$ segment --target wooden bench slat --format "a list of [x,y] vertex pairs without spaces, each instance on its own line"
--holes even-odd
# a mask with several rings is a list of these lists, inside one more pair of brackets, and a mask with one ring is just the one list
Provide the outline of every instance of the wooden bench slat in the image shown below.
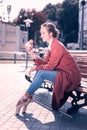
[[85,87],[87,90],[87,82],[85,82],[81,81],[81,86]]
[[81,73],[81,78],[82,76],[85,80],[87,78],[87,74],[83,73]]
[[81,85],[75,90],[82,92],[87,93],[87,82],[81,81]]
[[79,86],[76,90],[80,92],[87,93],[87,88],[86,88],[82,86],[80,88]]
[[87,82],[87,78],[82,77],[81,80],[81,82]]

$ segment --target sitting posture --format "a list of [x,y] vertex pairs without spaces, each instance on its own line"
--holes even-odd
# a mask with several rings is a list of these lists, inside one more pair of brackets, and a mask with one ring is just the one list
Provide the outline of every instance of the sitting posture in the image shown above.
[[43,24],[42,23],[40,31],[43,42],[47,42],[48,46],[48,50],[44,58],[43,59],[34,53],[32,48],[29,49],[27,45],[26,47],[26,51],[27,50],[29,54],[32,58],[35,64],[35,66],[31,67],[29,71],[29,77],[33,71],[36,71],[36,73],[32,82],[29,87],[24,94],[19,100],[17,103],[16,108],[16,115],[19,115],[20,110],[22,109],[22,113],[25,113],[28,105],[32,100],[33,95],[35,91],[39,88],[44,81],[44,80],[48,80],[54,83],[53,91],[52,104],[52,108],[56,110],[62,106],[64,104],[68,97],[69,93],[73,90],[77,88],[80,83],[81,78],[79,69],[75,61],[68,50],[67,49],[58,39],[59,33],[59,31],[54,24],[50,22],[47,22]]

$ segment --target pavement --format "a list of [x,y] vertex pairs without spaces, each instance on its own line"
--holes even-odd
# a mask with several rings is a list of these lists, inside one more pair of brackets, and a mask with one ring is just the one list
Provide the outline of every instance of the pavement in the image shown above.
[[29,85],[29,82],[24,78],[25,72],[25,64],[0,64],[0,130],[87,130],[87,107],[85,107],[80,109],[78,114],[74,115],[67,115],[65,112],[65,111],[69,106],[70,108],[70,103],[68,102],[66,102],[62,108],[58,111],[53,111],[51,107],[52,95],[52,93],[47,90],[43,88],[38,89],[35,93],[34,96],[34,100],[33,102],[29,104],[26,115],[24,117],[21,113],[18,119],[15,115],[15,107],[18,100],[25,92],[27,89]]

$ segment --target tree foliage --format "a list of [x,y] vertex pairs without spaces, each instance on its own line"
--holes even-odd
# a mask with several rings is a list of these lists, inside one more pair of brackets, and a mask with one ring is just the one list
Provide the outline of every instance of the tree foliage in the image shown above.
[[40,25],[46,21],[47,19],[47,18],[43,11],[38,11],[38,13],[35,9],[29,10],[30,9],[24,10],[26,9],[21,9],[19,13],[17,18],[14,19],[14,23],[17,25],[23,26],[24,24],[24,28],[22,29],[26,30],[26,26],[24,20],[29,18],[30,19],[34,22],[32,23],[31,24],[29,29],[28,27],[29,35],[29,39],[32,39],[30,38],[34,39],[35,37],[35,32],[37,34],[40,28]]
[[47,17],[48,20],[52,21],[56,21],[56,14],[57,14],[56,10],[56,6],[51,4],[50,2],[43,10],[43,11]]
[[78,7],[78,0],[70,0],[72,1],[68,0],[65,0],[62,5],[62,7],[59,14],[59,19],[56,20],[58,20],[58,24],[60,27],[65,40],[65,43],[72,42],[77,42],[78,38],[78,10],[79,12]]
[[34,39],[36,35],[37,39],[39,39],[39,33],[40,25],[46,21],[49,20],[47,21],[51,21],[55,23],[56,23],[57,26],[60,31],[60,40],[62,40],[65,44],[69,42],[77,42],[78,38],[78,13],[79,11],[78,6],[79,0],[66,0],[62,3],[58,3],[55,5],[53,5],[50,3],[45,6],[42,11],[38,11],[38,13],[35,9],[29,10],[31,9],[24,10],[26,9],[21,9],[19,13],[17,18],[15,18],[14,23],[17,25],[25,25],[24,20],[28,18],[32,20],[33,20],[33,24],[32,22],[31,25],[29,29],[29,40],[30,38]]

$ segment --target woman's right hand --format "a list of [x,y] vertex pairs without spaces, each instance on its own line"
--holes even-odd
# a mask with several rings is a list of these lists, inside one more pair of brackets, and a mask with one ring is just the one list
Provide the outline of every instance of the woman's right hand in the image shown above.
[[25,48],[28,53],[30,53],[28,52],[32,50],[33,52],[33,48],[29,43],[28,41],[25,45]]
[[28,49],[28,53],[32,59],[36,59],[37,55],[33,52],[33,49],[29,50]]
[[34,66],[32,67],[31,67],[28,73],[29,77],[31,77],[31,73],[36,70],[36,67]]
[[25,44],[25,48],[28,53],[33,60],[34,58],[35,60],[36,56],[33,50],[33,40],[32,39],[30,40]]

